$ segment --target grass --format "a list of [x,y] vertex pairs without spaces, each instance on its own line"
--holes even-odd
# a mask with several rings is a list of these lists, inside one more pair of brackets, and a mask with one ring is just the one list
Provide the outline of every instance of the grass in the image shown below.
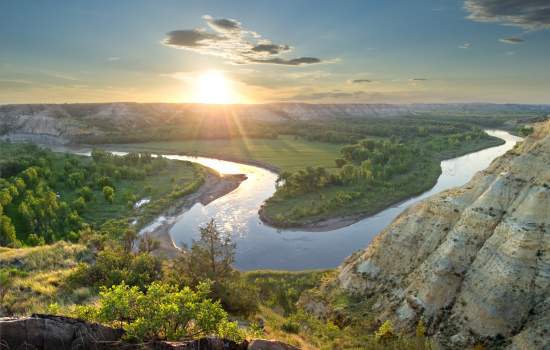
[[70,303],[81,302],[91,295],[90,291],[86,288],[80,288],[76,290],[70,291],[63,288],[66,279],[79,263],[88,261],[92,257],[84,245],[76,244],[70,244],[63,241],[50,245],[27,248],[11,249],[3,248],[0,252],[0,268],[8,272],[10,276],[10,285],[0,307],[0,315],[5,309],[9,314],[20,315],[26,315],[39,312],[47,312],[50,304],[55,303]]
[[[385,350],[389,349],[402,350],[426,350],[432,348],[430,341],[422,336],[418,337],[410,334],[396,334],[391,338],[383,341],[377,340],[374,334],[378,326],[373,316],[366,316],[366,312],[372,308],[372,300],[360,298],[356,300],[340,292],[336,294],[326,291],[321,293],[322,287],[334,278],[335,271],[314,271],[295,272],[275,271],[250,271],[243,275],[248,284],[259,289],[262,304],[255,319],[263,319],[264,327],[261,337],[271,339],[276,339],[304,350],[323,349],[321,350],[356,349]],[[315,295],[323,294],[332,309],[340,311],[330,314],[336,319],[319,319],[304,312],[297,302],[305,293]],[[294,303],[294,307],[291,313],[285,312],[285,306],[289,301]],[[344,322],[338,315],[344,315],[348,322]]]
[[274,139],[263,138],[259,139],[241,139],[194,140],[175,142],[157,142],[113,145],[118,150],[149,151],[155,153],[176,154],[197,155],[245,162],[252,161],[271,165],[282,171],[288,171],[293,172],[309,166],[315,167],[320,166],[329,169],[336,169],[334,160],[340,157],[340,145],[303,140],[286,134]]

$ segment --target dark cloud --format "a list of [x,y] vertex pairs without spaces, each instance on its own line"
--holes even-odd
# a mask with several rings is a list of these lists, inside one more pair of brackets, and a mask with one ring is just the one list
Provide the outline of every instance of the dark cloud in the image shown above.
[[353,83],[359,83],[357,84],[366,83],[371,83],[372,81],[373,80],[365,79],[356,79],[351,81]]
[[197,52],[203,54],[221,57],[235,64],[272,64],[292,66],[296,66],[321,63],[320,58],[310,57],[284,58],[279,56],[293,49],[288,45],[274,44],[257,33],[243,28],[241,23],[236,20],[223,18],[217,19],[207,15],[202,17],[210,29],[196,29],[176,30],[168,33],[162,42],[164,45]]
[[208,15],[204,15],[203,18],[212,29],[219,31],[240,31],[241,29],[241,23],[236,20],[232,19],[220,18],[222,19],[215,19]]
[[164,44],[168,46],[181,47],[196,47],[208,45],[209,43],[217,41],[224,40],[224,38],[218,35],[195,29],[190,30],[178,30],[172,31],[166,34],[166,37],[163,41]]
[[519,44],[525,41],[524,40],[524,39],[517,37],[506,37],[508,38],[503,38],[499,39],[499,41],[504,43],[511,44]]
[[275,55],[286,51],[290,51],[290,47],[287,45],[267,44],[258,44],[252,48],[252,51],[259,52],[264,52]]
[[275,57],[276,58],[264,59],[253,59],[252,62],[257,63],[261,63],[274,64],[283,65],[296,66],[310,64],[320,63],[321,61],[320,59],[312,57],[303,57],[291,59],[286,59]]
[[429,79],[425,78],[413,78],[409,79],[409,81],[426,81]]
[[464,4],[465,8],[470,14],[468,18],[476,21],[485,22],[499,22],[508,25],[518,26],[530,30],[550,29],[550,1],[546,0],[466,0]]

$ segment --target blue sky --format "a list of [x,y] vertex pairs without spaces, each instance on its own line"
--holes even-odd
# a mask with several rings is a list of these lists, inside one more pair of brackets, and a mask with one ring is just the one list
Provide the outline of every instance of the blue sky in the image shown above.
[[381,0],[331,1],[282,0],[276,1],[52,1],[33,1],[19,0],[0,2],[0,103],[130,101],[157,102],[193,102],[198,80],[208,71],[219,71],[235,93],[235,102],[301,101],[326,103],[339,102],[463,102],[476,101],[499,102],[550,103],[550,1],[532,0],[502,0],[506,7],[493,0],[385,1]]

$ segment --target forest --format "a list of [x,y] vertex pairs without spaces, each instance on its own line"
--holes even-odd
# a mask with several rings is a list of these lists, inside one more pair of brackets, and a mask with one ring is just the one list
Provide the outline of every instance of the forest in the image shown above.
[[[2,143],[0,149],[0,245],[14,247],[39,245],[64,240],[75,242],[79,239],[80,232],[88,226],[96,227],[110,219],[129,220],[130,217],[143,223],[169,206],[172,201],[195,191],[203,182],[206,170],[192,163],[169,161],[161,157],[153,157],[148,153],[129,153],[121,157],[98,149],[93,150],[90,157],[66,154],[59,154],[28,144]],[[140,208],[136,207],[138,200],[147,199],[147,204]]]

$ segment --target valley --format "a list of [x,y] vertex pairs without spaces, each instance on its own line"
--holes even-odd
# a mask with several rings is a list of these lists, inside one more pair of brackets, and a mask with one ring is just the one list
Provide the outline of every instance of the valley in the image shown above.
[[[409,126],[390,136],[384,136],[378,122],[356,122],[359,129],[368,125],[370,132],[341,129],[350,137],[364,137],[348,144],[324,139],[315,132],[307,135],[284,134],[269,138],[232,137],[228,139],[86,145],[78,144],[49,146],[57,152],[17,143],[3,143],[2,169],[5,193],[22,178],[26,186],[19,185],[26,197],[12,196],[12,202],[4,204],[4,216],[10,219],[15,236],[0,253],[0,270],[10,287],[3,292],[4,311],[11,314],[56,313],[87,318],[80,310],[97,297],[101,286],[115,286],[125,282],[145,288],[156,281],[167,283],[185,278],[185,284],[195,285],[204,278],[188,275],[189,252],[205,238],[205,230],[214,219],[216,232],[227,236],[233,246],[229,260],[238,270],[224,277],[213,277],[216,282],[209,295],[220,300],[233,317],[248,322],[247,337],[253,336],[255,323],[249,320],[252,314],[267,322],[261,333],[307,349],[343,347],[377,346],[375,337],[357,338],[363,331],[374,332],[379,325],[376,318],[364,319],[361,325],[353,323],[354,314],[347,307],[368,307],[357,304],[355,293],[337,287],[340,263],[359,248],[367,246],[394,219],[399,220],[402,211],[432,195],[467,182],[475,172],[482,170],[494,159],[510,150],[521,139],[506,132],[465,127],[458,118],[425,131],[423,122],[410,121]],[[38,197],[51,191],[59,197],[53,207],[66,208],[78,216],[78,225],[68,233],[43,236],[27,233],[20,215],[21,203],[27,203],[32,189]],[[330,180],[310,193],[288,192],[292,177],[310,173],[311,169]],[[354,192],[362,194],[345,205],[327,211],[328,216],[311,215],[306,212],[297,217],[294,209],[321,204]],[[431,343],[424,336],[396,338],[396,346],[429,348]],[[291,224],[271,223],[268,209],[299,219]],[[223,293],[236,288],[252,289],[238,301]],[[383,159],[386,148],[389,158],[365,168],[364,159]],[[36,169],[37,181],[29,178],[28,169]],[[330,316],[317,314],[319,307],[330,311]],[[35,203],[33,215],[45,215]],[[303,184],[313,184],[321,178],[305,179]],[[310,120],[308,130],[315,130],[318,124]],[[346,170],[354,181],[343,182]],[[521,123],[513,132],[524,134],[523,128]],[[29,154],[27,158],[15,157],[19,153]],[[371,170],[374,176],[364,177]],[[341,313],[332,309],[343,307]]]

